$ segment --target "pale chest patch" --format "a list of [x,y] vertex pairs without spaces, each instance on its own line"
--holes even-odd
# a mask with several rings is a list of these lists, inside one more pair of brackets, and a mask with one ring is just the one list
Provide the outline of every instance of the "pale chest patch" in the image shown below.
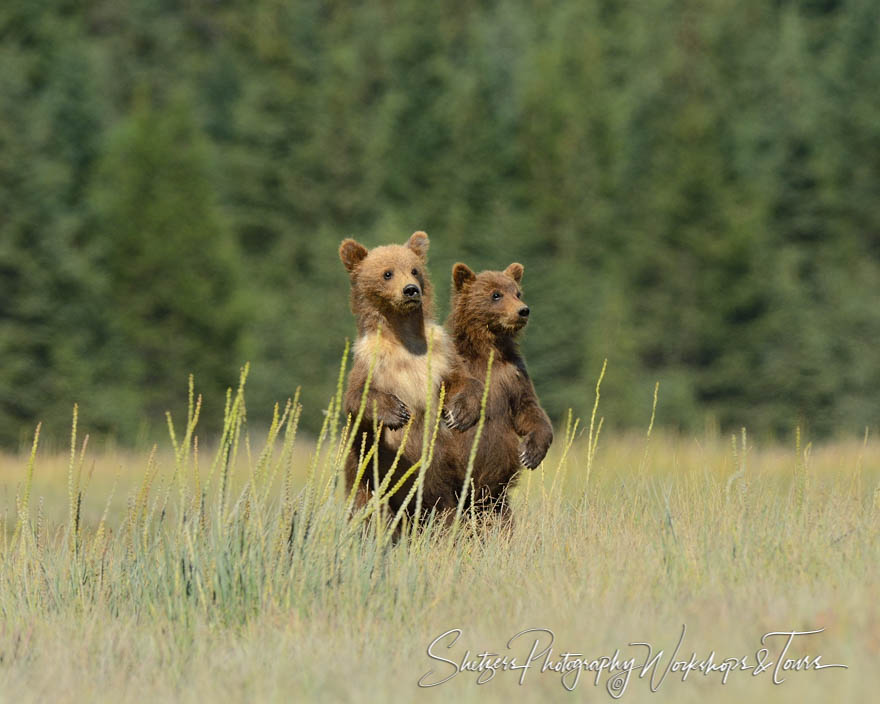
[[369,334],[359,338],[354,347],[355,361],[370,367],[375,354],[375,365],[371,384],[372,388],[394,394],[412,410],[424,410],[429,383],[429,365],[430,369],[430,387],[433,397],[438,393],[441,380],[450,372],[453,349],[444,328],[435,324],[427,324],[426,335],[431,341],[430,361],[428,353],[415,355],[390,335]]

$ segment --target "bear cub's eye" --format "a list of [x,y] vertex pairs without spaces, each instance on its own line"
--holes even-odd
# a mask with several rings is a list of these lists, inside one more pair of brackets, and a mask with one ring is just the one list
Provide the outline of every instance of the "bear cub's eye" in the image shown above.
[[417,276],[416,277],[419,275],[418,269],[414,268],[413,268],[411,272],[413,276]]
[[494,301],[498,301],[502,298],[502,294],[501,293],[496,291],[497,292],[493,292],[492,297],[493,302]]
[[385,280],[387,280],[391,279],[393,275],[393,271],[389,270],[386,270],[383,275]]
[[522,294],[519,290],[516,295],[517,300],[522,298]]

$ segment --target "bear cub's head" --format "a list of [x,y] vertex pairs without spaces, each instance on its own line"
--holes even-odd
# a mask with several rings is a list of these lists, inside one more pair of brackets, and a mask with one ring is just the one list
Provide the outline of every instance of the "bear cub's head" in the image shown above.
[[431,314],[432,293],[426,265],[429,240],[424,232],[414,232],[405,245],[383,245],[370,250],[352,239],[346,239],[340,244],[339,255],[351,278],[352,300],[357,315],[359,308],[366,306],[382,314],[406,314],[423,311],[427,317]]
[[463,263],[457,263],[453,268],[453,324],[457,332],[478,331],[487,330],[497,336],[511,336],[520,331],[527,323],[530,310],[523,300],[521,284],[524,269],[520,263],[512,263],[503,271],[484,271],[476,274]]

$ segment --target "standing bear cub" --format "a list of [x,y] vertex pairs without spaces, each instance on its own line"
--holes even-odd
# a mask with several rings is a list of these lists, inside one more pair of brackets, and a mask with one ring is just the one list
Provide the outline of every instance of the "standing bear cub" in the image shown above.
[[[477,451],[472,477],[475,500],[479,509],[508,513],[507,493],[521,467],[536,468],[544,458],[552,442],[553,432],[549,418],[541,406],[517,345],[516,337],[527,323],[530,310],[522,299],[523,265],[514,262],[503,271],[486,271],[476,274],[462,262],[453,267],[453,285],[452,308],[448,323],[459,360],[467,373],[480,380],[485,379],[489,353],[494,350],[484,428]],[[475,432],[470,430],[452,441],[458,450],[457,466],[465,468]]]
[[[446,385],[447,397],[455,399],[446,405],[448,425],[456,425],[456,435],[474,425],[479,414],[481,388],[478,382],[459,373],[459,364],[447,334],[433,319],[433,293],[427,270],[428,235],[416,231],[405,245],[380,246],[370,250],[352,239],[346,239],[340,244],[339,255],[351,279],[351,305],[357,324],[357,340],[354,346],[354,359],[344,399],[344,411],[354,421],[358,414],[371,365],[373,370],[360,426],[352,429],[356,439],[345,465],[347,492],[352,493],[357,475],[362,439],[365,433],[367,451],[377,442],[372,432],[375,424],[383,427],[377,446],[380,483],[385,478],[403,441],[404,427],[411,418],[413,423],[389,488],[421,457],[429,379],[428,341],[431,340],[430,391],[435,404],[441,382]],[[425,468],[424,509],[446,508],[450,500],[433,489],[442,453],[437,453],[432,466]],[[355,490],[356,506],[363,506],[376,488],[372,463],[369,463]],[[402,505],[418,473],[414,472],[407,481],[388,501],[394,512]],[[451,431],[441,426],[438,446],[446,446]]]

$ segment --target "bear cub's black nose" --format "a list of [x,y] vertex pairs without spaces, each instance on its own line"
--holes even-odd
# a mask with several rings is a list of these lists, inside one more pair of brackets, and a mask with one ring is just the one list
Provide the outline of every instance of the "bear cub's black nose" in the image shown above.
[[420,293],[418,286],[411,284],[404,287],[403,292],[404,296],[412,298],[419,297]]
[[527,307],[523,307],[519,311],[518,310],[519,316],[526,318],[528,317],[530,313],[530,309]]

